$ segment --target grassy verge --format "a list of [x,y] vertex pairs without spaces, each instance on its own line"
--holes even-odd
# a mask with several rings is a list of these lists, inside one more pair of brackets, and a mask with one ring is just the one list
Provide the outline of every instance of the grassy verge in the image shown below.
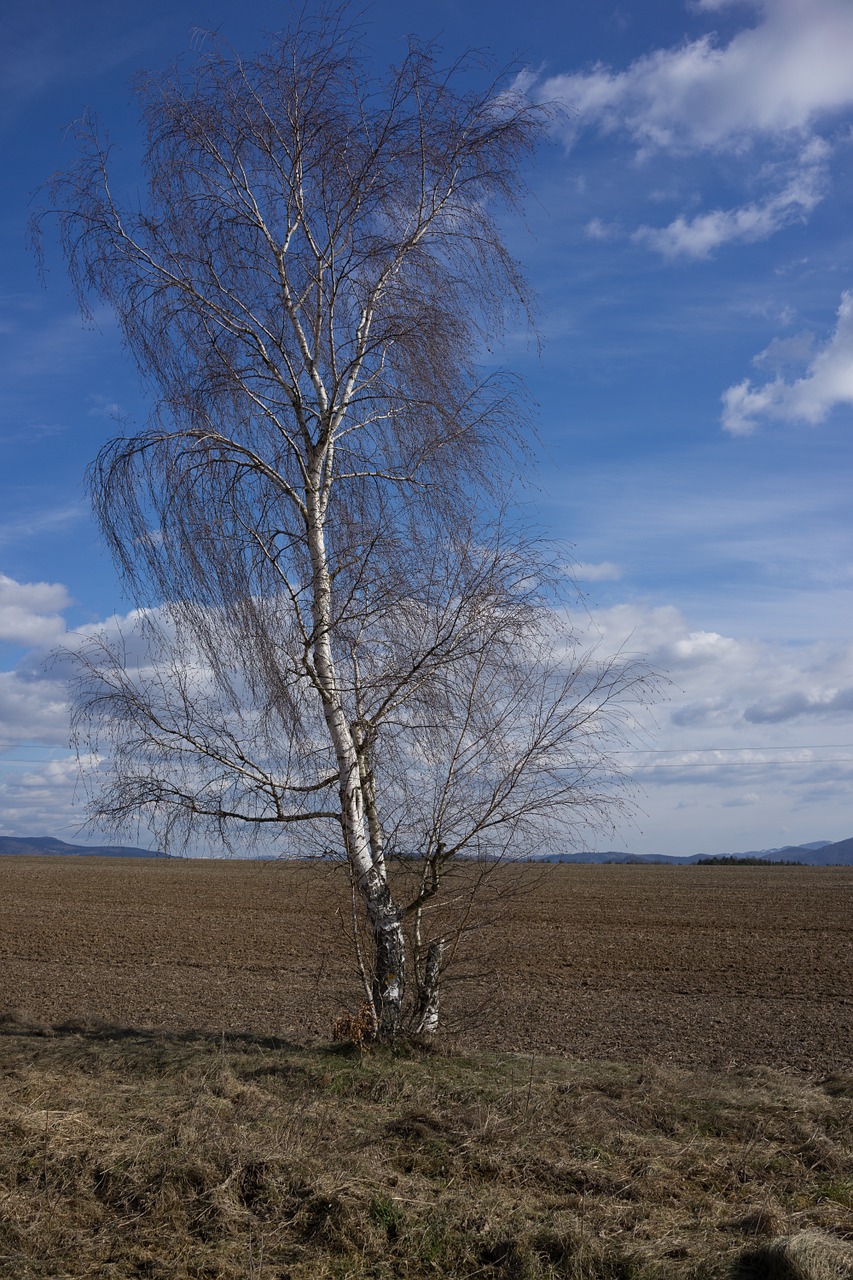
[[149,1277],[153,1280],[309,1280],[444,1277],[491,1280],[641,1280],[654,1277],[766,1276],[784,1280],[830,1280],[853,1275],[853,1076],[810,1081],[761,1069],[723,1077],[661,1068],[526,1057],[304,1048],[270,1040],[166,1036],[92,1027],[34,1030],[9,1022],[0,1031],[0,1277]]

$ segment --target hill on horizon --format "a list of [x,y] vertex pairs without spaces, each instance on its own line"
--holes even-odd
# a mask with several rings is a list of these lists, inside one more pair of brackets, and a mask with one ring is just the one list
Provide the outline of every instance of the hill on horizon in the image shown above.
[[817,841],[802,845],[778,847],[730,854],[711,855],[705,854],[684,855],[640,854],[614,851],[594,852],[582,852],[548,855],[542,860],[546,862],[605,864],[603,863],[691,865],[713,856],[774,862],[794,862],[809,866],[853,865],[853,836],[838,842]]
[[[691,865],[713,856],[774,862],[794,862],[809,866],[853,865],[853,836],[838,842],[816,841],[801,845],[777,847],[730,854],[711,855],[705,854],[684,855],[638,854],[622,851],[580,852],[549,854],[536,861],[550,863],[605,864],[609,863]],[[0,855],[157,858],[174,857],[162,851],[117,845],[100,846],[71,844],[52,837],[20,837],[0,836]]]
[[0,855],[61,856],[137,857],[158,857],[162,858],[170,856],[160,851],[133,847],[113,845],[105,846],[71,844],[52,837],[20,837],[0,836]]

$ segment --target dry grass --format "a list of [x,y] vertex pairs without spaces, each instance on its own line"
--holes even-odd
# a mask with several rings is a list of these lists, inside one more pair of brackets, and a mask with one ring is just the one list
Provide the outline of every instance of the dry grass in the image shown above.
[[758,1069],[720,1076],[673,1068],[506,1055],[358,1051],[339,1046],[305,1048],[266,1038],[141,1033],[106,1027],[31,1028],[9,1019],[0,1030],[3,1140],[0,1149],[0,1277],[149,1277],[153,1280],[340,1280],[444,1277],[489,1280],[687,1280],[853,1280],[853,1076],[806,1079]]
[[813,1231],[804,1231],[789,1237],[781,1236],[744,1255],[741,1264],[742,1273],[762,1276],[764,1280],[848,1280],[853,1271],[850,1250],[833,1238]]

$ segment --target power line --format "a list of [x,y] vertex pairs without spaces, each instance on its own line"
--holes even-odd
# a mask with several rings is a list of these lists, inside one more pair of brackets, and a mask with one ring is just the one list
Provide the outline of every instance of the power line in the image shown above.
[[815,764],[836,763],[853,765],[853,757],[840,757],[836,758],[818,758],[803,760],[784,760],[710,761],[706,762],[692,761],[681,763],[641,763],[626,766],[637,770],[644,769],[648,770],[671,769],[683,770],[705,768],[715,769],[732,768],[743,768],[747,766],[757,766],[778,768],[783,767],[803,767]]
[[[612,751],[610,755],[618,755],[707,754],[711,752],[725,753],[753,751],[758,752],[784,752],[831,749],[846,749],[853,750],[853,743],[834,743],[816,744],[795,744],[787,746],[752,745],[746,746],[675,747],[671,748],[629,748]],[[0,762],[33,763],[40,762],[38,758],[18,757],[3,754],[0,749]],[[55,747],[42,747],[38,744],[18,744],[25,746],[31,746],[33,750],[60,751],[64,749]],[[72,759],[72,755],[65,755],[62,759]]]
[[803,744],[787,746],[738,746],[716,747],[696,747],[692,748],[680,747],[661,749],[651,749],[641,748],[620,750],[610,753],[615,755],[620,754],[642,755],[649,754],[668,754],[689,752],[694,753],[752,751],[786,751],[828,749],[853,749],[853,743],[836,743],[827,744]]
[[0,750],[0,764],[60,764],[67,760],[74,760],[74,755],[56,755],[52,756],[38,755],[6,755],[3,750]]

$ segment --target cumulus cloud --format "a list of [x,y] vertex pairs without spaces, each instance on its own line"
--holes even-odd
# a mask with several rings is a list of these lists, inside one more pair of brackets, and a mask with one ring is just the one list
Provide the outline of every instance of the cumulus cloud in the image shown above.
[[609,224],[596,217],[590,220],[585,227],[585,233],[587,238],[594,241],[605,242],[617,238],[620,233],[618,226],[614,224]]
[[69,723],[67,683],[63,673],[51,667],[45,660],[51,649],[68,638],[63,612],[72,602],[64,584],[43,582],[25,583],[0,573],[0,640],[26,648],[25,654],[12,669],[0,671],[0,753],[6,753],[24,744],[50,748],[67,748]]
[[[25,583],[0,573],[0,640],[27,648],[28,652],[13,670],[0,671],[0,830],[10,834],[67,833],[74,799],[72,775],[76,779],[76,767],[67,756],[69,729],[67,684],[44,666],[46,652],[62,640],[67,631],[62,613],[71,603],[66,587],[59,583]],[[25,747],[28,754],[41,757],[22,769],[19,752]],[[53,757],[59,751],[64,759],[44,759],[45,754]]]
[[[674,48],[656,50],[619,71],[600,64],[585,72],[539,77],[529,73],[519,79],[520,87],[533,96],[564,105],[563,138],[571,146],[586,128],[630,140],[640,160],[658,153],[682,156],[711,152],[749,157],[750,198],[731,208],[717,208],[692,216],[681,214],[664,227],[639,226],[633,240],[669,258],[705,258],[727,243],[759,241],[796,222],[805,221],[829,189],[830,142],[818,134],[853,106],[853,77],[849,74],[853,40],[853,7],[848,0],[752,0],[744,7],[753,20],[724,44],[710,33]],[[700,0],[692,10],[710,13],[727,6],[730,0]],[[594,217],[587,225],[587,236],[600,239],[607,224]],[[754,195],[756,181],[764,192]]]
[[802,160],[799,170],[781,191],[733,209],[719,209],[690,218],[680,215],[665,227],[640,226],[632,235],[633,242],[644,244],[668,258],[685,258],[705,259],[727,242],[753,242],[767,238],[783,227],[796,222],[804,222],[823,197],[828,187],[827,147],[809,146],[809,159]]
[[788,645],[696,626],[678,608],[631,603],[594,612],[589,638],[598,637],[605,653],[622,646],[626,652],[643,653],[672,679],[667,696],[651,709],[634,749],[619,759],[640,790],[640,804],[651,833],[625,831],[620,846],[640,852],[725,853],[818,839],[842,839],[850,834],[850,784],[853,755],[849,725],[853,693],[853,642]]
[[[644,807],[655,816],[657,831],[672,829],[667,851],[696,852],[755,847],[787,841],[786,821],[795,839],[842,838],[848,834],[850,752],[826,750],[809,744],[850,741],[848,724],[853,706],[853,642],[785,646],[694,625],[674,606],[652,607],[631,603],[581,615],[574,623],[587,628],[586,640],[603,654],[640,653],[673,680],[666,698],[650,709],[648,720],[638,719],[636,749],[620,757],[626,772],[645,789]],[[50,643],[76,644],[78,636],[62,632],[62,611],[69,603],[66,589],[58,583],[21,583],[0,578],[0,620],[5,619],[6,634],[33,646],[13,670],[0,672],[0,830],[13,834],[54,834],[72,838],[82,819],[82,797],[77,793],[77,764],[67,753],[69,661],[43,664]],[[123,639],[128,664],[144,675],[152,658],[136,613],[85,630]],[[578,575],[590,580],[618,579],[620,567],[607,561],[578,566]],[[201,669],[192,679],[204,680]]]
[[681,727],[714,726],[712,725],[726,726],[730,720],[730,709],[725,700],[719,697],[707,697],[685,703],[670,712],[670,721],[673,725]]
[[622,578],[622,570],[619,565],[609,561],[595,563],[578,563],[572,567],[573,576],[579,581],[587,582],[606,581],[615,581]]
[[20,583],[0,572],[0,640],[26,646],[49,646],[57,641],[66,628],[61,613],[72,602],[65,587],[57,583]]
[[775,724],[808,716],[813,717],[841,716],[848,717],[853,710],[853,686],[840,689],[820,692],[810,695],[800,692],[793,692],[779,699],[755,703],[747,707],[744,712],[745,720],[753,724]]
[[[735,435],[750,434],[762,420],[777,420],[814,425],[824,420],[832,409],[838,406],[853,406],[853,291],[844,291],[838,311],[835,330],[827,342],[810,361],[803,376],[788,382],[779,372],[772,380],[756,386],[748,378],[728,388],[722,396],[723,407],[722,422],[724,429]],[[772,344],[754,360],[759,364],[779,354]]]
[[[23,770],[6,768],[0,774],[0,833],[12,835],[48,835],[74,841],[85,821],[78,794],[78,762],[73,756],[33,763]],[[93,759],[86,762],[93,767],[97,762]]]
[[[652,664],[672,679],[661,746],[672,744],[688,752],[698,743],[709,740],[724,749],[740,749],[744,740],[754,745],[753,726],[807,720],[844,725],[853,709],[853,643],[835,646],[820,644],[790,646],[691,628],[681,611],[672,606],[650,608],[625,604],[595,612],[590,629],[606,652],[619,649],[646,654]],[[784,739],[770,739],[772,748],[786,747]]]
[[[770,137],[809,133],[818,121],[853,104],[853,79],[850,74],[850,51],[853,40],[853,9],[848,0],[765,0],[758,7],[758,22],[736,34],[726,46],[709,34],[676,48],[658,50],[635,61],[625,71],[613,71],[601,64],[589,72],[551,76],[536,86],[538,96],[564,103],[570,112],[568,128],[574,133],[593,123],[609,133],[624,129],[642,150],[748,147],[758,134]],[[721,7],[705,3],[705,9]]]
[[7,750],[25,742],[64,747],[68,745],[69,731],[69,714],[67,688],[63,681],[51,678],[45,673],[42,679],[32,679],[19,670],[0,672],[0,751]]
[[606,651],[626,649],[646,654],[653,665],[669,672],[680,682],[684,673],[691,668],[717,664],[724,659],[730,663],[734,660],[749,664],[755,656],[750,643],[746,644],[713,631],[691,629],[680,610],[671,605],[650,608],[629,604],[622,604],[595,612],[591,626]]
[[[0,833],[19,835],[48,834],[73,839],[84,823],[83,798],[80,791],[78,759],[69,749],[70,681],[76,674],[72,651],[89,637],[99,634],[112,643],[121,643],[128,666],[144,677],[151,674],[151,651],[141,623],[145,616],[136,610],[123,617],[115,616],[73,632],[67,630],[62,613],[71,602],[67,589],[60,583],[25,583],[0,574],[0,639],[26,647],[26,652],[12,668],[0,671]],[[85,766],[94,767],[98,762],[91,756]]]

